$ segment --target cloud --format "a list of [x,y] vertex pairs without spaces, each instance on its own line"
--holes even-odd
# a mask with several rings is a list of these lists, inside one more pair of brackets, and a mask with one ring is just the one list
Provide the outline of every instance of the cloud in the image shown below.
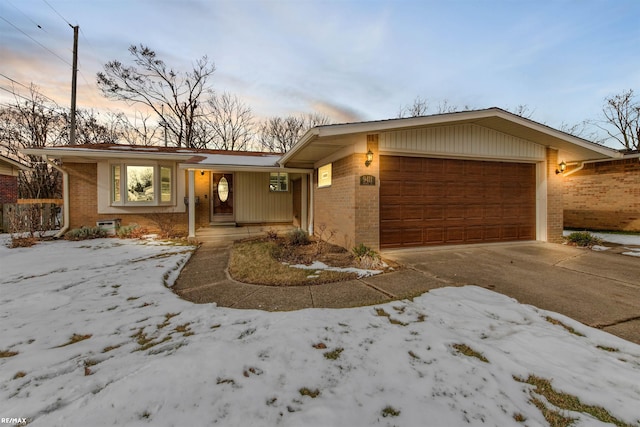
[[334,121],[339,123],[358,122],[364,120],[364,117],[362,113],[355,110],[355,109],[334,103],[324,100],[316,100],[310,102],[311,108],[316,112],[327,116]]

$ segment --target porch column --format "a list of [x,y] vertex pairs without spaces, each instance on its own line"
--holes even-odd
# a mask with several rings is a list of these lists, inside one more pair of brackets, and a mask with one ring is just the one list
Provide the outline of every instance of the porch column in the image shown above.
[[195,239],[196,235],[195,228],[195,172],[193,169],[189,169],[188,172],[188,239],[190,240]]
[[309,203],[309,220],[308,231],[311,236],[314,232],[314,172],[312,171],[309,175],[310,180]]
[[302,174],[301,181],[301,228],[304,230],[308,230],[308,223],[309,225],[308,216],[308,180],[306,174]]

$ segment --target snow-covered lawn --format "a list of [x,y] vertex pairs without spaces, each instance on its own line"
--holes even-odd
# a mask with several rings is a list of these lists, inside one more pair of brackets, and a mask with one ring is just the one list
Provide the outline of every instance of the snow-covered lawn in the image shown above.
[[[595,245],[590,249],[597,251],[605,251],[611,248],[605,245],[608,243],[633,246],[628,248],[623,248],[627,250],[620,253],[623,255],[640,257],[640,235],[634,234],[622,234],[598,232],[590,231],[591,234],[601,239],[604,243],[603,245]],[[570,235],[575,230],[564,230],[563,235],[566,236]]]
[[[478,287],[439,288],[411,301],[400,301],[378,306],[339,310],[315,309],[278,313],[218,308],[213,304],[197,305],[181,300],[164,285],[172,283],[192,248],[114,239],[101,239],[92,241],[41,243],[31,248],[9,249],[0,245],[0,351],[4,357],[0,358],[0,417],[28,417],[32,426],[93,426],[110,425],[201,426],[374,426],[547,425],[540,410],[530,402],[535,397],[553,408],[531,385],[516,380],[535,375],[552,381],[554,389],[577,396],[583,403],[604,407],[613,416],[633,426],[640,426],[640,347],[560,315],[523,305],[509,298]],[[576,426],[606,425],[585,413],[562,410],[563,415],[578,418]],[[463,345],[486,357],[461,354]],[[570,333],[563,325],[573,328],[583,336]]]

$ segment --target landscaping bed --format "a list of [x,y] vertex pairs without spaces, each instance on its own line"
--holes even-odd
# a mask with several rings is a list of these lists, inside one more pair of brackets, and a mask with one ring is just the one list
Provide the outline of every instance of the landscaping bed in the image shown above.
[[366,256],[309,236],[298,229],[284,236],[270,235],[263,238],[245,240],[234,243],[229,264],[229,273],[233,279],[246,283],[275,286],[301,286],[351,280],[367,275],[377,274],[389,268],[375,253],[367,248]]

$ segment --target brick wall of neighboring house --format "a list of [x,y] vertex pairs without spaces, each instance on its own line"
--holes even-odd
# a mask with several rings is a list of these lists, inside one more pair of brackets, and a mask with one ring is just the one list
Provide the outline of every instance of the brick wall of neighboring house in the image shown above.
[[16,203],[18,198],[18,177],[10,175],[0,175],[0,204],[5,204]]
[[[147,228],[152,232],[160,232],[158,222],[169,221],[174,225],[174,232],[186,233],[188,228],[188,213],[126,214],[97,214],[97,165],[90,163],[67,163],[63,166],[69,174],[69,186],[70,228],[72,229],[84,226],[95,226],[97,221],[120,218],[123,226],[134,224]],[[181,199],[177,203],[184,203]]]
[[562,243],[563,239],[562,234],[564,225],[563,218],[563,206],[564,202],[563,191],[563,177],[555,173],[558,163],[558,151],[548,147],[546,151],[547,169],[547,241],[553,243]]
[[[332,242],[351,250],[355,245],[362,243],[373,249],[379,249],[379,161],[377,145],[377,138],[369,138],[368,147],[374,154],[373,162],[369,167],[365,166],[366,154],[354,154],[334,162],[332,166],[332,183],[330,187],[322,188],[317,188],[317,175],[314,184],[314,233],[326,239],[335,230]],[[375,179],[375,185],[360,185],[360,179],[361,175],[373,175]]]
[[565,227],[582,229],[605,230],[640,231],[640,159],[636,158],[585,164],[583,169],[564,177],[564,198],[565,202],[564,219]]

